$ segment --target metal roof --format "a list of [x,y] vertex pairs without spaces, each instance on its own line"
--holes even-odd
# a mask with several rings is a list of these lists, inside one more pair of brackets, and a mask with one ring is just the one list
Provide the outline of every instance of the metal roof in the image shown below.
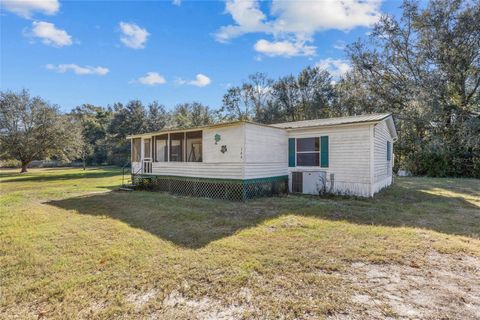
[[[246,123],[261,126],[270,127],[270,125],[259,123],[254,122],[246,120],[236,120],[230,121],[222,122],[211,124],[201,126],[186,128],[172,127],[168,127],[158,131],[153,132],[149,132],[138,134],[132,134],[127,136],[126,138],[129,139],[144,136],[159,135],[168,133],[185,132],[193,131],[210,128],[216,128],[220,127],[233,126]],[[275,129],[281,129],[280,127]]]
[[304,128],[313,127],[330,126],[334,125],[349,124],[369,122],[376,122],[381,121],[387,118],[392,115],[389,113],[385,113],[381,114],[372,114],[355,116],[345,117],[329,118],[309,120],[271,124],[271,126],[286,129]]
[[[246,123],[262,126],[271,127],[279,129],[293,129],[310,128],[348,124],[363,123],[378,122],[391,117],[391,113],[385,113],[381,114],[371,114],[355,116],[345,117],[329,118],[309,120],[271,124],[263,124],[242,120],[218,123],[191,128],[166,128],[159,131],[140,134],[133,134],[126,137],[128,139],[145,136],[157,135],[160,134],[192,131],[202,129],[219,127],[230,126]],[[387,123],[391,131],[393,137],[396,139],[397,136],[394,124],[392,118]]]

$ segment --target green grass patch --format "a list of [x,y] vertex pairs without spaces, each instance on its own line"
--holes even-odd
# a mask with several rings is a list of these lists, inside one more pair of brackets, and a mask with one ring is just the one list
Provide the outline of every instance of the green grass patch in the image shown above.
[[214,309],[224,308],[238,317],[277,318],[320,318],[343,309],[350,304],[351,287],[336,274],[346,270],[355,262],[373,263],[422,264],[428,251],[434,250],[444,253],[462,253],[480,257],[480,181],[471,179],[402,178],[373,199],[325,198],[306,196],[291,196],[261,199],[244,203],[174,196],[155,192],[114,192],[121,182],[121,170],[113,167],[86,169],[33,169],[27,174],[19,174],[12,170],[3,170],[0,175],[0,277],[1,281],[0,318],[36,318],[40,316],[51,318],[83,318],[140,317],[156,315],[187,317],[179,307],[173,315],[167,309],[174,292],[198,307],[204,304]]

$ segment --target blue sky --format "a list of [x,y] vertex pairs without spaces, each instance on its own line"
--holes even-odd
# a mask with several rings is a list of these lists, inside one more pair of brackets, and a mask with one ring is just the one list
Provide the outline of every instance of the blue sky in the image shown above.
[[346,44],[364,36],[381,13],[398,14],[400,2],[382,2],[378,0],[316,1],[291,2],[285,1],[258,2],[250,0],[245,1],[112,1],[2,0],[1,23],[1,57],[0,84],[1,90],[18,90],[25,88],[67,111],[83,103],[106,106],[115,102],[126,102],[132,99],[139,99],[146,103],[156,100],[170,108],[176,103],[198,101],[215,108],[220,107],[223,95],[229,86],[239,84],[253,72],[265,72],[273,78],[297,72],[308,65],[321,65],[337,76],[349,69],[342,47]]

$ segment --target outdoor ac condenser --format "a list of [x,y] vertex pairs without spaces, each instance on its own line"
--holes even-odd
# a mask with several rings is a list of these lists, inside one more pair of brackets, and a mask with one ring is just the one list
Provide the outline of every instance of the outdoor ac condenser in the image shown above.
[[303,193],[308,194],[314,194],[318,195],[325,188],[326,184],[326,172],[324,171],[304,171],[303,174]]
[[291,191],[295,193],[300,193],[317,195],[329,189],[326,180],[326,171],[296,171],[292,173],[292,187]]

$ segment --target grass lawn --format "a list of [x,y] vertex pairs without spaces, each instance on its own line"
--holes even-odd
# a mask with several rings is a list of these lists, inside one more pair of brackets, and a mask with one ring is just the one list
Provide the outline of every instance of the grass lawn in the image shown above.
[[372,199],[326,198],[295,196],[262,199],[244,203],[181,197],[152,192],[121,192],[113,190],[122,182],[119,168],[92,168],[85,171],[74,169],[31,169],[29,173],[21,175],[12,170],[3,170],[0,175],[0,318],[12,319],[67,318],[233,319],[252,318],[319,319],[382,318],[444,318],[473,319],[480,314],[480,180],[469,179],[398,178],[392,187]]

